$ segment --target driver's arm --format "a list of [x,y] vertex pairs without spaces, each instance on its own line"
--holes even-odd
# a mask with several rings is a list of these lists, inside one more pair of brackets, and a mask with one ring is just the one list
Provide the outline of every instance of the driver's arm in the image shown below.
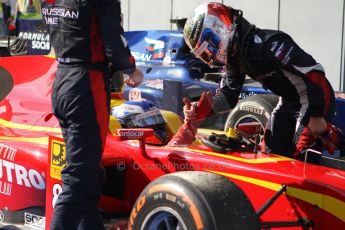
[[142,81],[144,77],[143,73],[140,69],[136,67],[134,58],[131,54],[127,41],[124,35],[124,31],[120,21],[122,21],[121,14],[121,6],[120,1],[114,0],[94,0],[96,5],[96,9],[97,21],[99,25],[100,29],[105,48],[105,54],[109,59],[112,66],[112,70],[116,72],[121,71],[130,76],[124,80],[126,84],[131,87],[135,87],[139,85]]
[[106,55],[109,59],[115,71],[122,71],[127,74],[130,74],[134,72],[136,68],[134,57],[132,56],[126,40],[124,36],[124,31],[121,25],[121,8],[120,1],[114,0],[94,0],[96,7],[96,12],[97,20],[104,43]]
[[[329,104],[332,92],[332,89],[325,76],[325,72],[321,64],[316,62],[313,57],[300,48],[288,34],[280,34],[272,38],[272,39],[265,48],[265,55],[268,60],[273,62],[280,66],[284,70],[286,70],[294,74],[290,76],[291,82],[296,84],[296,89],[300,89],[301,87],[305,87],[305,91],[299,90],[298,92],[302,98],[306,94],[309,105],[310,115],[312,117],[322,117]],[[304,86],[298,85],[302,78],[305,83]]]
[[312,56],[307,53],[296,44],[291,37],[286,34],[280,34],[273,38],[273,39],[265,49],[266,56],[282,67],[282,69],[287,71],[286,75],[290,78],[290,81],[294,84],[301,99],[308,103],[308,112],[310,113],[310,117],[308,127],[313,134],[320,134],[327,130],[327,126],[325,118],[327,118],[329,111],[331,110],[334,96],[332,87],[326,78],[324,69],[321,64],[316,62]]
[[217,92],[213,99],[213,109],[215,113],[224,112],[234,108],[236,105],[238,101],[241,90],[245,80],[245,76],[244,74],[240,74],[239,65],[237,61],[233,61],[228,64],[227,68],[227,72],[226,76],[223,80],[220,87]]

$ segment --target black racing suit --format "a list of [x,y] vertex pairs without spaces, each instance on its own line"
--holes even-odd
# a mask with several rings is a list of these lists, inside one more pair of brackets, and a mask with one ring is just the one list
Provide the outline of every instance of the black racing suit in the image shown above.
[[264,88],[269,90],[280,97],[279,103],[273,112],[267,124],[264,139],[266,152],[272,152],[290,156],[298,154],[297,150],[303,142],[300,140],[301,133],[309,131],[306,129],[310,117],[324,117],[326,121],[330,121],[334,115],[335,103],[334,92],[326,77],[322,66],[296,44],[290,36],[282,32],[273,30],[263,30],[255,27],[242,18],[238,35],[238,50],[237,55],[233,58],[229,58],[227,69],[227,75],[223,85],[214,99],[214,106],[216,111],[225,111],[226,107],[234,108],[237,102],[246,75],[261,83]]
[[55,205],[50,229],[104,229],[98,208],[101,187],[104,180],[104,171],[100,164],[108,128],[110,91],[109,90],[109,73],[107,60],[109,60],[115,69],[130,73],[135,70],[135,63],[123,35],[123,29],[120,24],[121,20],[120,2],[116,0],[86,0],[82,1],[62,0],[47,0],[42,6],[42,13],[45,21],[48,26],[52,45],[59,63],[53,87],[52,102],[54,115],[58,118],[67,149],[67,165],[62,171],[63,189]]

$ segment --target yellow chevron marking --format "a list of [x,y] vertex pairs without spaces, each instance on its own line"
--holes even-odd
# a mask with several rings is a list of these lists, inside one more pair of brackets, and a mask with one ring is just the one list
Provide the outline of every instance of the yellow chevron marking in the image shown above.
[[37,144],[48,145],[48,137],[29,138],[19,137],[6,137],[2,136],[1,135],[0,140],[2,140],[19,141],[33,143]]
[[345,204],[344,202],[337,199],[328,195],[318,193],[292,187],[287,187],[287,191],[286,194],[296,198],[298,198],[304,201],[317,206],[326,211],[337,217],[344,222],[345,222],[345,217],[344,212],[345,208]]
[[229,159],[241,162],[253,164],[272,163],[279,161],[293,161],[293,159],[281,156],[260,158],[248,159],[242,157],[238,157],[226,154],[222,154],[208,151],[195,149],[191,149],[186,147],[172,147],[166,146],[168,147],[159,147],[161,148],[173,150],[187,151],[191,152],[189,151],[200,153],[207,155],[223,158]]
[[194,150],[194,149],[191,151],[198,152],[208,155],[224,158],[230,159],[246,163],[256,164],[267,163],[273,163],[279,161],[293,161],[293,159],[285,157],[280,156],[274,157],[261,158],[249,159],[244,158],[240,157],[233,156],[225,154],[223,154],[212,152],[201,150]]
[[[320,208],[330,213],[338,218],[344,222],[345,222],[345,216],[343,213],[345,209],[345,202],[342,201],[328,195],[323,194],[310,191],[289,186],[287,186],[286,194],[290,196],[304,201],[313,205],[317,205]],[[281,188],[281,184],[271,182],[239,175],[216,171],[206,170],[207,171],[221,175],[227,177],[236,179],[262,187],[275,191],[277,191]]]
[[[32,143],[44,145],[47,145],[48,147],[48,139],[50,138],[46,137],[29,138],[25,137],[12,137],[0,136],[0,140],[17,141]],[[56,136],[62,138],[62,135],[61,135]]]
[[0,120],[0,125],[5,126],[3,127],[18,129],[31,131],[40,132],[48,132],[57,133],[61,133],[61,129],[59,128],[55,128],[39,126],[28,125],[15,123],[11,122],[1,119]]

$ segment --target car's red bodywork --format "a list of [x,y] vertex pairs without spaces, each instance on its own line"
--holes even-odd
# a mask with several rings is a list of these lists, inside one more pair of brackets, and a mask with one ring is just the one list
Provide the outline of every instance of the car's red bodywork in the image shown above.
[[[212,172],[228,178],[236,183],[246,194],[254,206],[255,210],[259,210],[282,186],[286,185],[285,195],[279,197],[275,202],[260,218],[263,222],[275,221],[282,222],[294,222],[301,218],[305,218],[312,222],[314,229],[345,229],[345,172],[288,158],[273,154],[245,152],[230,152],[226,154],[217,153],[197,141],[188,147],[177,147],[142,145],[136,140],[117,141],[113,133],[109,131],[103,160],[104,167],[113,167],[117,170],[125,172],[124,176],[125,182],[121,185],[114,181],[113,186],[123,186],[123,195],[121,199],[110,196],[102,196],[100,207],[104,210],[110,212],[129,213],[140,193],[147,184],[160,176],[168,173],[187,170]],[[13,211],[35,206],[45,206],[46,190],[46,181],[48,166],[48,135],[61,137],[61,132],[56,119],[51,113],[50,97],[54,75],[57,65],[53,59],[41,56],[0,58],[0,67],[11,75],[13,79],[13,89],[0,103],[0,210],[5,209]]]

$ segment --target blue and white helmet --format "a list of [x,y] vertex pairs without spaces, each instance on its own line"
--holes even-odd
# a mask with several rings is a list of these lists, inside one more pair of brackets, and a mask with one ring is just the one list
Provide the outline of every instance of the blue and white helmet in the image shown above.
[[117,118],[117,119],[123,128],[150,128],[154,129],[154,137],[152,138],[146,139],[146,143],[156,144],[157,145],[166,144],[168,140],[168,134],[166,128],[166,121],[160,110],[149,100],[141,100],[139,101],[128,101],[118,106],[112,107],[112,115]]
[[111,113],[114,117],[116,117],[118,121],[122,124],[124,123],[124,118],[130,116],[132,116],[146,112],[157,108],[154,104],[154,103],[148,100],[137,100],[133,101],[126,101],[122,104],[118,106],[116,106],[112,108]]

